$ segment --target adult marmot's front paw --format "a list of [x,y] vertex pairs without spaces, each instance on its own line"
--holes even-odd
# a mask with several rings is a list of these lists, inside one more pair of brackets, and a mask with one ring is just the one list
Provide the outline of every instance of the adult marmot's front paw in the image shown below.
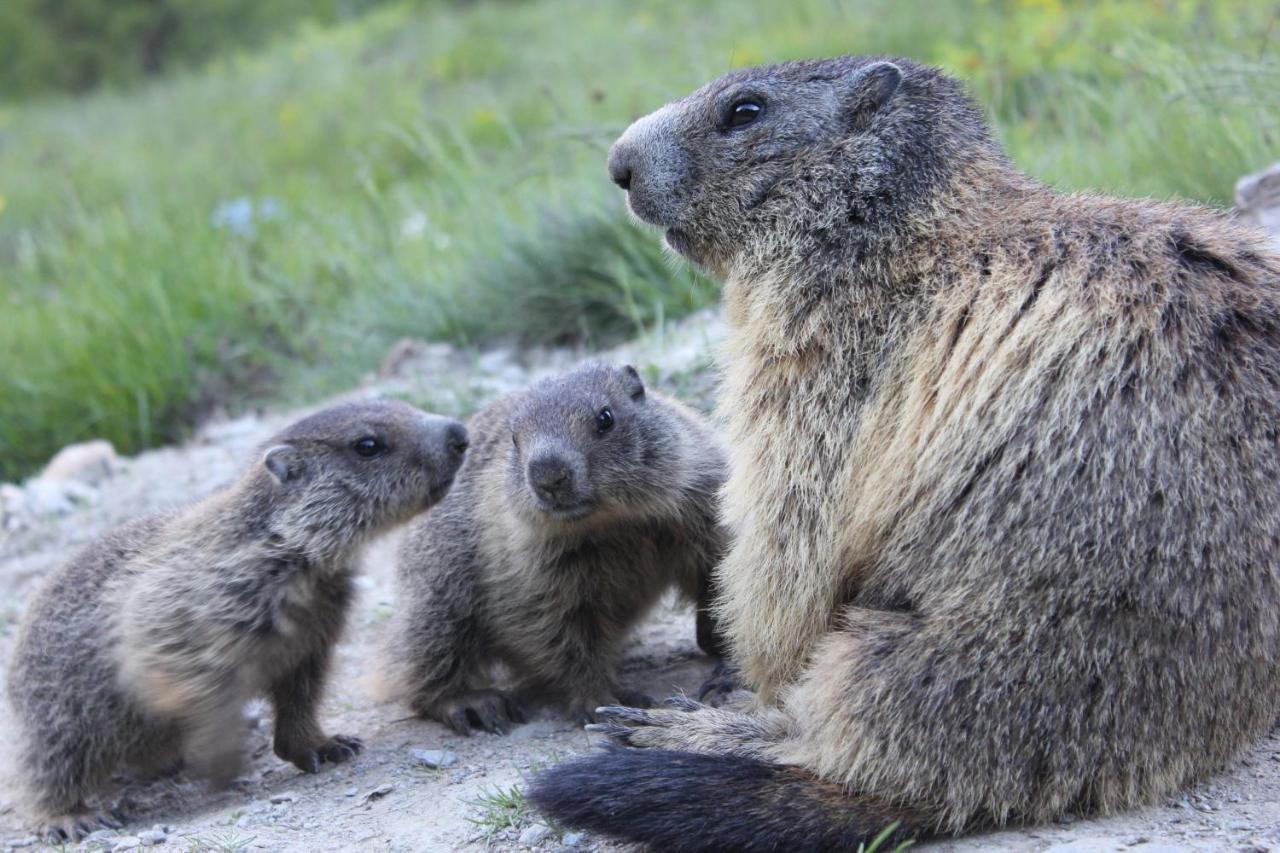
[[309,773],[317,773],[323,763],[337,764],[351,759],[363,749],[363,741],[357,737],[344,735],[335,735],[317,743],[303,745],[286,742],[276,744],[275,751],[278,757],[293,764],[303,771]]
[[638,708],[651,708],[655,701],[648,695],[641,692],[622,689],[615,690],[577,697],[570,701],[568,708],[569,717],[580,726],[595,723],[601,719],[598,713],[601,708],[624,706]]

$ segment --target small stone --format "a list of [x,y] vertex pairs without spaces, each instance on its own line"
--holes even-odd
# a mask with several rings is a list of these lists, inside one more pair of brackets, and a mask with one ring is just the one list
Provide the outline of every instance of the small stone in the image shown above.
[[344,792],[344,796],[349,798],[354,797],[358,794],[358,789],[354,788],[349,788]]
[[30,847],[37,845],[40,839],[35,836],[22,837],[24,838],[13,839],[6,842],[6,846],[15,849]]
[[395,786],[389,783],[384,783],[369,791],[364,796],[364,801],[370,801],[380,799],[391,793]]
[[571,832],[564,835],[562,842],[566,847],[577,848],[583,846],[586,842],[587,838],[586,833],[580,832]]
[[553,831],[544,824],[534,823],[521,832],[518,838],[518,843],[525,846],[536,847],[540,845],[553,835]]
[[153,846],[166,843],[167,835],[163,830],[153,829],[139,833],[138,837],[142,844],[146,846]]
[[236,822],[236,827],[242,829],[250,827],[253,821],[250,815],[242,815]]
[[83,843],[90,844],[99,843],[109,839],[116,839],[119,835],[119,831],[112,829],[100,829],[91,833],[83,839]]
[[142,843],[138,836],[125,836],[118,839],[112,848],[113,853],[117,853],[117,851],[125,851],[134,850],[140,847]]
[[271,795],[270,802],[274,804],[291,803],[297,800],[297,795],[293,792],[282,792]]
[[411,753],[412,758],[419,765],[434,769],[446,769],[456,765],[458,761],[457,756],[452,752],[447,750],[415,749]]

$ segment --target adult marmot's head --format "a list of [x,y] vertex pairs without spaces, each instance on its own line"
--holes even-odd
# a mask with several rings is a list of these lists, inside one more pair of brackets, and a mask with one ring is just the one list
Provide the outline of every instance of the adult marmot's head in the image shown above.
[[762,238],[787,239],[787,231],[830,232],[830,240],[842,240],[841,233],[885,234],[940,187],[967,153],[996,152],[981,115],[955,81],[930,68],[907,61],[845,56],[837,59],[794,62],[734,72],[635,122],[611,148],[608,164],[611,179],[628,192],[630,209],[642,220],[665,230],[669,246],[721,277],[740,254]]

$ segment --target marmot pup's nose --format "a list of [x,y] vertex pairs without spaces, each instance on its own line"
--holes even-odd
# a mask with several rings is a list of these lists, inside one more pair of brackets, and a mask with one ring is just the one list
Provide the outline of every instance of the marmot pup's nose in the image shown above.
[[461,422],[453,422],[447,428],[445,442],[450,452],[455,456],[460,458],[464,455],[469,445],[469,438],[467,429]]
[[632,180],[632,167],[630,153],[626,147],[615,145],[611,151],[608,160],[608,169],[611,180],[625,191],[629,191]]
[[528,463],[528,477],[530,484],[539,497],[548,500],[556,500],[570,494],[573,488],[573,472],[564,460],[554,456],[539,456]]

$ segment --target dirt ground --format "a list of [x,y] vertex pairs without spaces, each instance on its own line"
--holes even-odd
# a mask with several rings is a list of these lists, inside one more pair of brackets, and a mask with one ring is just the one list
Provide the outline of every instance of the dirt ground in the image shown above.
[[[360,595],[348,624],[322,717],[331,732],[360,735],[367,747],[354,761],[308,776],[272,755],[268,714],[250,732],[255,754],[250,773],[229,790],[215,794],[180,777],[125,786],[132,818],[123,830],[105,833],[77,849],[125,850],[154,843],[190,851],[282,850],[384,850],[391,851],[620,849],[598,839],[544,828],[512,792],[533,770],[592,747],[581,729],[549,712],[505,735],[457,736],[441,725],[410,719],[402,708],[377,704],[368,687],[376,649],[395,602],[392,537],[371,546],[364,561]],[[41,579],[83,543],[127,518],[201,497],[231,480],[269,434],[299,413],[253,415],[211,424],[184,446],[160,449],[115,464],[111,476],[57,510],[31,514],[0,529],[0,670],[7,671],[22,609]],[[1280,737],[1272,734],[1227,774],[1162,805],[1103,820],[1077,820],[928,845],[938,851],[1161,851],[1184,850],[1280,851]],[[380,391],[441,400],[442,393],[470,399],[473,403],[577,359],[571,352],[546,356],[534,367],[508,356],[472,359],[437,349],[413,349],[409,356],[372,384]],[[668,602],[649,618],[627,649],[622,669],[624,681],[655,696],[695,689],[712,665],[696,648],[691,611]],[[701,317],[657,343],[613,354],[650,366],[658,387],[699,398],[710,385],[706,353],[718,334],[717,318]],[[0,850],[40,847],[23,822],[13,765],[14,727],[8,704],[0,701]],[[444,363],[469,366],[471,379],[462,385],[406,388],[404,375],[430,375]],[[416,751],[445,751],[444,768],[427,768]]]

